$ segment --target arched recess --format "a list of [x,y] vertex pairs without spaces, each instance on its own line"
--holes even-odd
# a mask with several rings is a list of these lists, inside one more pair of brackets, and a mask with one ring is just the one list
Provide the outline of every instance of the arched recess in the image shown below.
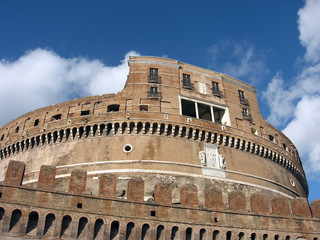
[[134,231],[135,224],[133,222],[129,222],[127,225],[126,230],[126,240],[135,240]]
[[78,238],[85,238],[86,234],[87,236],[88,219],[85,217],[81,217],[79,220],[78,224],[77,237]]
[[9,232],[15,230],[13,229],[17,228],[19,222],[21,218],[22,214],[21,210],[17,209],[13,211],[11,215],[11,218],[9,228]]
[[44,228],[43,235],[44,236],[52,235],[50,234],[53,233],[54,229],[54,225],[55,219],[56,219],[54,214],[50,213],[46,215]]
[[111,224],[110,236],[110,240],[112,240],[116,239],[117,235],[118,237],[119,231],[119,222],[117,221],[113,221]]
[[26,234],[33,235],[35,235],[36,234],[36,230],[38,225],[39,216],[37,212],[33,211],[29,214],[29,216],[27,225]]
[[150,239],[151,235],[150,237],[150,228],[149,224],[143,224],[142,228],[141,239],[141,240],[145,240]]
[[170,240],[173,240],[178,239],[178,232],[179,228],[177,226],[173,226],[175,227],[172,227],[171,232]]
[[211,239],[215,240],[218,240],[219,238],[219,231],[218,230],[214,230],[213,233],[213,238]]
[[202,228],[201,230],[200,228],[199,234],[199,238],[200,240],[204,240],[207,239],[206,233],[206,229]]
[[60,237],[66,236],[70,236],[71,232],[71,226],[72,218],[68,215],[67,215],[63,217],[61,227],[60,233]]
[[185,235],[186,233],[185,238],[187,240],[192,240],[192,227],[191,229],[190,227],[186,229],[186,232]]
[[159,240],[164,240],[165,238],[164,230],[164,226],[163,225],[159,225],[157,228],[157,232],[156,239]]
[[95,221],[94,230],[94,238],[92,239],[103,239],[103,227],[104,221],[102,219],[98,219]]
[[4,208],[0,207],[0,221],[3,219],[5,212]]

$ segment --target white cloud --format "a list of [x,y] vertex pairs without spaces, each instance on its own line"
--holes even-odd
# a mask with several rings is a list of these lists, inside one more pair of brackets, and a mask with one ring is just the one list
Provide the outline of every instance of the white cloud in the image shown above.
[[[234,42],[229,40],[225,40],[218,44],[214,44],[209,50],[213,68],[221,68],[215,70],[221,71],[227,74],[249,82],[252,84],[256,84],[260,80],[269,73],[269,69],[266,66],[264,62],[264,55],[257,53],[254,47],[245,41],[239,42]],[[230,56],[230,58],[223,60],[220,59],[226,56]],[[219,66],[219,62],[223,62],[223,66]]]
[[304,7],[299,10],[298,15],[299,19],[298,20],[300,34],[299,38],[303,46],[306,47],[306,52],[305,56],[306,60],[310,61],[314,63],[320,60],[320,21],[320,0],[307,0]]
[[116,92],[122,89],[125,83],[129,70],[127,62],[129,55],[139,55],[133,51],[127,53],[119,65],[115,66],[105,66],[100,60],[90,60],[81,57],[68,59],[62,58],[52,51],[41,49],[36,49],[29,52],[12,63],[3,59],[0,63],[0,81],[1,85],[0,92],[0,107],[2,111],[0,122],[0,126],[20,115],[34,109],[78,97]]
[[299,10],[298,15],[298,19],[301,44],[307,49],[304,58],[304,68],[295,78],[295,84],[289,87],[284,84],[281,74],[277,73],[269,84],[267,89],[262,95],[267,101],[270,107],[270,115],[268,119],[271,123],[277,126],[284,126],[284,133],[291,139],[298,149],[306,170],[308,172],[311,179],[320,172],[320,129],[318,125],[320,122],[320,34],[320,0],[306,0],[304,7]]

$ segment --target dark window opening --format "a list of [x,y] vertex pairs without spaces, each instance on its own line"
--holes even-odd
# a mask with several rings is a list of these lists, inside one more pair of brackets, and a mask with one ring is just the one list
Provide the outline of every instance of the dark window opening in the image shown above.
[[133,236],[135,224],[133,222],[129,222],[127,225],[126,230],[126,238],[124,239],[128,240],[131,239],[132,235]]
[[203,104],[199,103],[198,104],[198,108],[199,118],[202,119],[212,121],[211,112],[211,107],[208,105]]
[[283,149],[286,150],[287,150],[287,148],[286,144],[283,143]]
[[156,212],[155,211],[151,211],[150,215],[152,216],[156,216]]
[[0,192],[0,198],[2,198],[2,192]]
[[88,115],[90,114],[90,110],[85,110],[81,111],[81,116]]
[[4,135],[3,133],[0,140],[3,141],[4,137]]
[[159,225],[157,228],[157,232],[156,239],[158,240],[162,239],[162,238],[164,234],[164,226],[163,225]]
[[19,131],[19,127],[20,126],[16,127],[15,132],[16,133],[20,132]]
[[193,84],[191,83],[190,76],[189,74],[183,74],[183,87],[189,89],[193,90],[191,89],[193,89]]
[[26,234],[30,234],[31,232],[37,228],[38,224],[38,222],[39,216],[37,212],[31,212],[29,215],[28,223],[27,225]]
[[94,238],[92,239],[102,239],[103,231],[103,229],[102,228],[104,223],[102,219],[98,219],[95,221],[94,230]]
[[160,85],[161,81],[161,77],[159,77],[158,73],[158,69],[156,68],[150,68],[149,83],[159,83]]
[[186,234],[185,239],[187,240],[191,240],[192,238],[192,228],[187,228],[186,230]]
[[140,111],[148,111],[148,105],[140,105]]
[[77,203],[77,208],[82,208],[82,203]]
[[216,108],[214,108],[214,122],[222,123],[222,119],[225,113],[225,110]]
[[119,223],[118,221],[114,221],[114,223],[113,221],[111,225],[110,240],[111,240],[115,239],[117,236],[119,232]]
[[55,220],[55,218],[54,214],[51,213],[47,215],[45,219],[45,224],[44,229],[43,236],[46,235],[46,234],[49,230],[53,224]]
[[39,122],[39,119],[36,119],[34,123],[34,126],[38,126]]
[[148,234],[150,227],[148,224],[144,224],[142,227],[142,229],[141,240],[144,240],[149,239],[148,236],[149,238]]
[[77,238],[81,238],[85,233],[86,228],[88,224],[88,219],[85,217],[81,217],[79,220],[78,226],[77,237]]
[[107,109],[107,112],[118,112],[120,107],[120,105],[116,104],[112,104],[114,105],[109,105]]
[[52,116],[52,120],[51,118],[52,121],[56,120],[60,120],[62,115],[63,114],[59,114]]
[[[68,215],[67,215],[63,217],[61,227],[60,233],[60,237],[62,237],[66,232],[70,232],[71,228],[71,226],[72,218]],[[68,235],[67,233],[66,235]]]
[[154,86],[151,86],[150,89],[149,93],[148,91],[148,96],[152,98],[157,98],[161,97],[161,93],[158,91],[158,87]]
[[274,140],[274,136],[270,135],[269,136],[269,140],[273,142]]
[[213,95],[219,97],[223,97],[222,91],[220,91],[219,84],[220,83],[212,81],[212,91]]
[[19,222],[22,215],[22,212],[18,209],[17,209],[13,211],[11,217],[9,228],[9,233],[16,225],[17,227],[18,222]]
[[251,120],[251,116],[247,108],[242,108],[242,114],[244,119]]
[[186,100],[185,99],[181,99],[182,115],[193,117],[196,117],[196,115],[195,102]]
[[241,104],[249,106],[248,100],[246,99],[243,91],[239,90],[238,91],[240,102]]

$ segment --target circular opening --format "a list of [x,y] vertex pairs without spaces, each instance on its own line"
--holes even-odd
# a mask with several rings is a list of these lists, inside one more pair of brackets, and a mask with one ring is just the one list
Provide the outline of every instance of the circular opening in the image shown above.
[[290,179],[290,182],[293,187],[295,187],[296,186],[294,180],[292,179]]
[[125,146],[124,144],[123,151],[127,153],[132,151],[132,146],[130,144],[126,144]]

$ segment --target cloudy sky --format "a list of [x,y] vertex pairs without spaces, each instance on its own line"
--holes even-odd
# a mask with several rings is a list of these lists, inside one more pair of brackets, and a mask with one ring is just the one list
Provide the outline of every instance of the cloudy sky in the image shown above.
[[231,75],[256,87],[261,111],[267,121],[286,133],[292,140],[300,152],[308,178],[310,191],[309,200],[320,199],[320,128],[316,126],[320,121],[320,0],[260,0],[245,0],[172,1],[166,0],[155,3],[146,0],[136,1],[95,1],[69,0],[43,1],[39,0],[23,1],[0,0],[0,105],[1,111],[0,126],[22,114],[40,107],[88,95],[116,92],[122,89],[128,72],[127,61],[129,55],[141,55],[164,56]]

